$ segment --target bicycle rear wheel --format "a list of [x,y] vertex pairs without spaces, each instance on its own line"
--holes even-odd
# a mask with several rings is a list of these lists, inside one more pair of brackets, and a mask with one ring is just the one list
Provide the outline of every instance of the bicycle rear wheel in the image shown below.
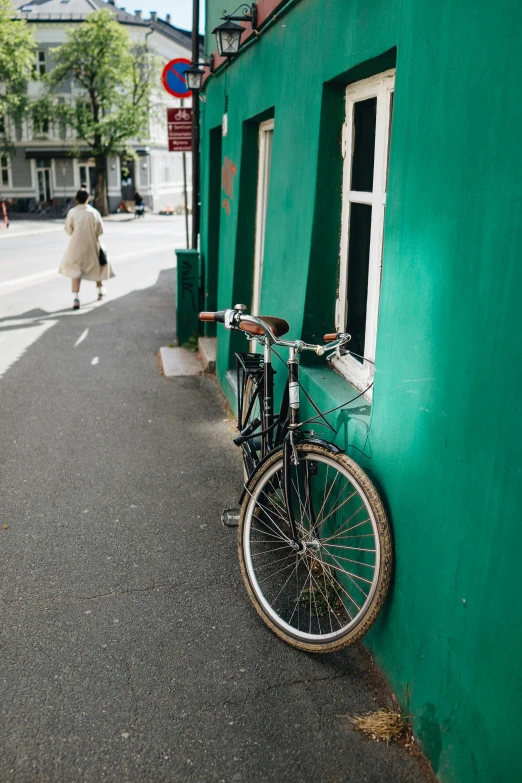
[[249,486],[240,512],[238,545],[241,570],[248,593],[258,613],[271,630],[292,646],[312,652],[332,652],[353,643],[366,633],[377,618],[385,599],[391,576],[392,554],[390,529],[382,503],[369,478],[357,464],[344,454],[335,454],[320,445],[305,443],[297,446],[299,465],[292,468],[292,501],[301,547],[297,552],[294,547],[283,489],[283,457],[280,449],[269,458],[253,484]]

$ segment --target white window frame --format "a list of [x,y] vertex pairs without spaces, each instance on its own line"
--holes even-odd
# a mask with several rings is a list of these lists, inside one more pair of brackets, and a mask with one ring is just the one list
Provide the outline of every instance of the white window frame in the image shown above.
[[[45,50],[36,50],[36,70],[39,75],[45,75],[47,71],[46,56]],[[39,57],[43,54],[43,58]]]
[[[75,171],[74,175],[78,190],[81,186],[83,181],[87,186],[88,191],[89,189],[90,181],[90,177],[89,168],[95,168],[95,163],[94,159],[90,159],[84,160],[75,159]],[[81,168],[85,166],[85,179],[82,178],[81,173]]]
[[48,201],[52,201],[54,197],[53,182],[53,177],[52,160],[49,166],[36,166],[36,198],[39,203],[40,200],[39,195],[40,197],[39,179],[38,175],[41,171],[44,182],[44,190],[45,188],[45,174],[48,170],[49,174],[48,180],[49,182],[49,186]]
[[[340,252],[340,274],[335,316],[337,331],[344,331],[347,318],[348,270],[348,260],[350,228],[350,207],[353,202],[372,206],[364,355],[367,359],[362,363],[349,355],[333,359],[333,364],[357,389],[364,390],[373,381],[382,268],[384,222],[386,199],[391,99],[395,84],[395,69],[348,86],[346,90],[346,111],[342,137],[343,169],[342,220]],[[358,102],[377,97],[373,184],[371,192],[351,191],[352,162],[354,143],[354,105]],[[372,396],[372,387],[365,395],[369,400]]]
[[[4,153],[0,153],[0,188],[12,189],[12,177],[11,170],[10,159],[8,155]],[[7,184],[3,184],[3,172],[7,170]],[[3,165],[2,160],[5,159],[6,165]]]
[[264,255],[266,224],[266,218],[269,188],[271,155],[269,160],[267,153],[267,134],[274,131],[274,118],[260,123],[259,128],[259,142],[258,173],[256,206],[254,265],[252,299],[252,306],[251,313],[259,316]]

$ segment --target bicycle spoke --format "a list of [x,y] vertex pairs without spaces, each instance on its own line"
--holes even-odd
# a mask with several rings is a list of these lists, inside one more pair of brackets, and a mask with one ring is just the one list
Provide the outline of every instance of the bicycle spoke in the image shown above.
[[278,541],[283,541],[287,542],[291,539],[289,539],[283,535],[278,535],[271,533],[270,532],[266,530],[262,530],[258,528],[252,527],[251,529],[262,534],[263,535],[265,535],[269,536]]
[[272,578],[278,574],[286,570],[292,566],[286,566],[271,574],[258,581],[260,583],[264,581],[266,581],[266,579]]
[[[359,611],[360,611],[362,607],[360,607],[350,595],[339,581],[337,581],[337,584],[347,597],[354,605],[357,609]],[[316,558],[315,558],[319,562],[323,562]]]
[[[341,529],[343,525],[351,521],[354,515],[344,522],[343,521],[341,528],[338,528],[334,534],[325,539],[323,539],[323,543],[327,543],[326,542],[344,535],[344,533],[350,532],[368,522],[371,524],[371,520],[368,518],[357,524],[345,530]],[[369,536],[375,537],[373,533],[364,535]],[[359,538],[363,537],[362,535],[358,535],[354,538]]]
[[345,570],[334,555],[330,553],[330,557],[334,560],[336,570],[342,573],[347,576],[357,589],[360,591],[366,600],[367,595],[362,589],[358,583],[354,581],[354,578],[358,578],[365,582],[368,582],[371,586],[372,582],[365,579]]
[[[272,560],[268,563],[262,564],[256,566],[256,571],[259,571],[263,569],[272,568],[276,564],[287,560],[294,555],[293,551],[280,559]],[[274,575],[278,573],[277,570]]]
[[[348,502],[358,493],[356,491],[345,500],[337,507],[326,516],[322,521],[323,526],[328,519]],[[352,516],[352,519],[361,509],[365,508],[364,503]]]
[[289,643],[309,649],[334,649],[356,634],[363,617],[373,619],[369,609],[376,594],[377,580],[382,579],[379,534],[371,497],[364,493],[358,473],[351,474],[351,462],[344,456],[322,454],[319,448],[305,444],[297,445],[299,463],[290,467],[289,490],[292,494],[296,530],[301,543],[299,551],[295,551],[284,488],[284,470],[282,454],[270,462],[250,490],[240,539],[251,595],[261,614]]
[[375,549],[371,549],[359,547],[345,546],[337,544],[326,544],[326,542],[323,542],[322,546],[326,549],[329,547],[341,548],[351,550],[365,552],[375,553],[376,551]]

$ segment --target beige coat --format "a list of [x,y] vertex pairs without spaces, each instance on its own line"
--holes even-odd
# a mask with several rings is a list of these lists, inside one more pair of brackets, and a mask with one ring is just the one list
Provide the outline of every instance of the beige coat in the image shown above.
[[60,273],[68,277],[96,281],[104,280],[114,276],[111,263],[100,267],[99,260],[99,252],[100,244],[99,237],[103,232],[103,222],[99,212],[88,204],[80,204],[69,210],[65,224],[65,230],[71,237],[59,269]]

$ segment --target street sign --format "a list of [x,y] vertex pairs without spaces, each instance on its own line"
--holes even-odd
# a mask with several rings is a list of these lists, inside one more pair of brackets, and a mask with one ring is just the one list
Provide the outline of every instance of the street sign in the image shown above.
[[180,99],[191,97],[191,91],[187,89],[184,76],[185,72],[191,65],[191,61],[184,58],[178,58],[172,60],[164,67],[162,77],[162,82],[165,89],[168,93]]
[[192,108],[180,107],[182,108],[171,108],[167,109],[168,138],[169,150],[173,152],[190,152],[192,148]]

